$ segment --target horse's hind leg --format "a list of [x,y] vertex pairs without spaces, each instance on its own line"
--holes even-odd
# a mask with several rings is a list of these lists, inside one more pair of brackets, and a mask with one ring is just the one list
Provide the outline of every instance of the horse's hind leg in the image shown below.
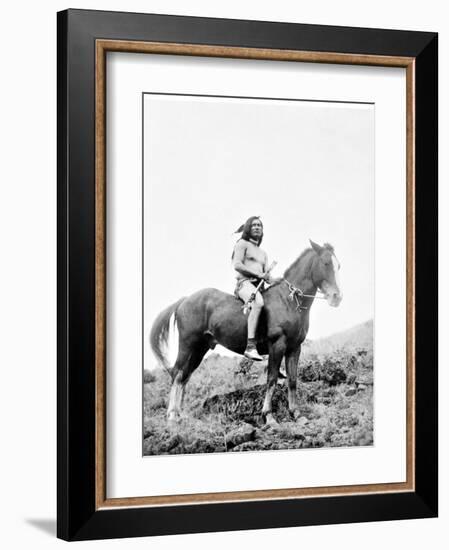
[[206,343],[198,344],[193,351],[190,357],[189,361],[188,370],[188,374],[182,386],[181,393],[181,401],[180,406],[182,409],[185,395],[186,386],[192,374],[200,364],[208,350],[210,346]]
[[191,353],[190,349],[180,347],[177,359],[172,371],[173,379],[169,398],[169,402],[167,410],[167,418],[170,422],[179,420],[183,391],[186,381],[186,369]]
[[169,421],[175,421],[179,420],[185,392],[185,387],[191,375],[201,362],[208,348],[207,344],[198,343],[193,346],[181,346],[178,355],[173,371],[174,376],[170,394],[169,403],[167,411],[167,417]]

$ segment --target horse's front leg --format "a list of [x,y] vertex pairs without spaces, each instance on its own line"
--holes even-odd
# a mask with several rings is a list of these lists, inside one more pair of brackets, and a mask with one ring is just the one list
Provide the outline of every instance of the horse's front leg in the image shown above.
[[280,365],[286,349],[284,337],[280,337],[279,339],[269,345],[269,357],[267,373],[267,385],[265,398],[262,413],[267,423],[267,424],[276,425],[277,423],[272,414],[272,398],[278,378]]
[[296,421],[299,416],[299,408],[297,394],[297,367],[301,350],[300,344],[296,350],[288,352],[286,356],[286,366],[288,381],[288,396],[289,410],[293,416]]

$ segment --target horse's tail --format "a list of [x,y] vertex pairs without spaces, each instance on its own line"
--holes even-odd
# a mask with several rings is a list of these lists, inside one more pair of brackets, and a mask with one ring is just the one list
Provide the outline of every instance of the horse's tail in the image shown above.
[[152,326],[149,339],[151,347],[155,355],[171,377],[173,378],[172,373],[172,369],[164,352],[168,342],[170,330],[170,322],[173,315],[174,315],[174,323],[176,323],[177,310],[185,298],[183,297],[159,313]]

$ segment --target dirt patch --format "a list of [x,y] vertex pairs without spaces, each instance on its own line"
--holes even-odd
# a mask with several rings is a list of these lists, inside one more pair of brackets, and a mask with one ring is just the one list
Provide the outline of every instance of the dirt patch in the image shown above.
[[[225,394],[217,394],[205,400],[203,407],[204,411],[219,414],[223,414],[230,422],[244,422],[256,425],[263,423],[261,416],[266,387],[265,385],[257,385],[250,389],[244,390],[238,390]],[[288,400],[285,388],[277,386],[273,394],[272,404],[273,410],[280,421],[285,421],[291,419],[290,413],[288,409]]]

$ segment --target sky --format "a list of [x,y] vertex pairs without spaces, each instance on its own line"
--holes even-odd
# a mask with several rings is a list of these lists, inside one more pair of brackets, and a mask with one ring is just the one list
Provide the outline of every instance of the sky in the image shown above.
[[[311,310],[309,338],[316,339],[341,331],[372,318],[374,313],[374,105],[309,101],[175,96],[155,94],[144,94],[143,151],[144,171],[144,335],[148,335],[156,314],[180,297],[205,287],[213,287],[233,293],[235,276],[231,263],[232,249],[238,237],[234,232],[251,214],[260,216],[264,225],[263,248],[268,252],[269,261],[279,262],[273,275],[280,275],[309,244],[309,237],[318,243],[331,242],[341,265],[340,278],[344,296],[339,308],[331,308],[327,303],[316,300]],[[144,367],[149,368],[154,359],[146,347]]]

